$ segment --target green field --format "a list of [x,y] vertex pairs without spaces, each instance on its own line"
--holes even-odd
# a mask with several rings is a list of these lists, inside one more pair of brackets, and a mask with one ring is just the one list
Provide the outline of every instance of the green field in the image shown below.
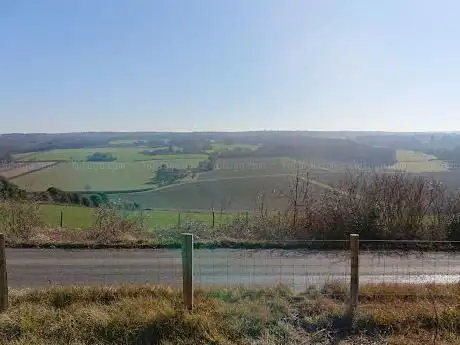
[[399,170],[405,171],[413,173],[432,172],[440,172],[449,170],[447,164],[442,161],[437,159],[435,156],[427,154],[421,152],[406,150],[396,150],[396,157],[398,161],[393,167],[394,169]]
[[196,157],[196,155],[183,155],[178,157],[193,157],[170,160],[166,159],[137,162],[76,162],[60,163],[56,166],[38,171],[13,179],[13,182],[23,188],[33,191],[40,191],[45,190],[50,187],[54,187],[68,191],[118,191],[142,189],[156,187],[149,183],[154,174],[155,170],[163,164],[165,164],[171,167],[185,168],[189,165],[193,167],[204,157]]
[[[61,210],[63,215],[63,226],[72,229],[85,229],[90,227],[95,224],[96,218],[95,209],[76,206],[67,206],[42,204],[39,209],[43,220],[46,224],[52,227],[56,227],[60,226]],[[128,211],[134,213],[143,221],[145,226],[150,229],[155,229],[177,227],[179,220],[179,211],[173,210],[169,211],[163,210],[149,210],[147,211]],[[181,226],[185,226],[190,221],[200,222],[208,225],[212,225],[212,214],[210,211],[206,212],[188,212],[182,211],[180,214],[180,222]],[[239,214],[233,213],[226,213],[222,214],[215,212],[215,225],[228,224]]]
[[147,148],[133,147],[104,147],[102,148],[67,149],[59,149],[34,153],[26,153],[13,156],[16,160],[27,161],[86,161],[89,156],[97,152],[112,154],[116,158],[116,162],[130,162],[152,160],[164,160],[188,158],[195,158],[203,161],[207,156],[203,154],[195,154],[185,155],[177,154],[157,156],[152,156],[139,153]]
[[305,162],[297,161],[293,159],[285,157],[276,157],[260,158],[254,157],[256,158],[225,158],[217,160],[215,168],[211,173],[214,173],[218,175],[224,175],[233,176],[233,174],[238,175],[261,175],[285,173],[295,173],[298,167],[300,171],[310,171],[317,170]]

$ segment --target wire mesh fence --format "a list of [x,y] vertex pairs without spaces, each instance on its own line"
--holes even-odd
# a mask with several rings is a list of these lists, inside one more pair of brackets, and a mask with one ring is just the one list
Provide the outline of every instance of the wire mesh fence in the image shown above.
[[458,249],[459,243],[454,241],[381,241],[363,240],[360,255],[360,262],[359,275],[361,284],[359,294],[361,300],[372,299],[383,299],[397,297],[428,299],[433,302],[444,300],[458,294],[458,288],[460,281],[460,253]]
[[182,264],[181,251],[177,249],[173,250],[152,250],[148,249],[140,250],[70,250],[48,249],[6,249],[7,259],[8,281],[11,288],[59,286],[66,285],[103,285],[126,284],[159,284],[180,287],[182,283]]
[[322,253],[305,250],[234,250],[195,250],[194,276],[197,286],[223,286],[228,287],[237,285],[252,286],[250,287],[270,286],[281,284],[288,286],[297,291],[304,291],[311,286],[320,287],[329,283],[337,283],[348,285],[349,281],[349,258],[346,252],[339,251]]
[[[437,283],[442,284],[460,282],[460,255],[458,252],[446,251],[427,252],[414,250],[403,252],[399,250],[395,250],[392,242],[380,242],[378,251],[369,249],[361,250],[360,257],[361,262],[360,269],[360,277],[362,283],[373,284],[416,284]],[[366,243],[373,243],[370,241],[363,241]]]
[[[313,289],[327,295],[340,294],[345,300],[350,296],[351,276],[351,254],[349,241],[310,241],[301,249],[195,249],[193,255],[193,287],[263,287],[284,284],[298,293]],[[183,260],[181,249],[95,250],[20,249],[8,248],[6,252],[8,277],[8,285],[13,288],[79,285],[158,284],[181,288],[183,284]],[[431,294],[443,295],[450,293],[441,288],[435,291],[422,288],[428,285],[444,286],[460,282],[460,253],[457,249],[459,243],[449,242],[397,241],[374,241],[364,240],[360,242],[359,265],[359,297],[403,294],[408,295]]]
[[[205,210],[187,211],[183,211],[155,209],[146,209],[142,210],[126,211],[131,216],[135,217],[146,228],[151,229],[186,228],[199,224],[209,227],[218,227],[231,224],[236,221],[241,221],[248,222],[253,213],[248,211]],[[49,226],[69,228],[89,228],[95,226],[97,219],[94,210],[89,208],[82,211],[72,206],[65,205],[53,207],[46,205],[42,205],[41,211],[44,219]]]

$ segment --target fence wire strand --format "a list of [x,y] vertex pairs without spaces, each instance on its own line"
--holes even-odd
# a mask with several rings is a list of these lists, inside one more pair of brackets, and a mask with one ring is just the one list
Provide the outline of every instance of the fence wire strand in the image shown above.
[[[199,287],[233,287],[238,285],[250,287],[263,287],[284,284],[299,293],[314,288],[325,294],[349,295],[350,282],[350,249],[331,250],[331,246],[349,248],[349,241],[311,241],[305,243],[305,249],[194,249],[194,286]],[[9,282],[13,288],[30,287],[43,287],[57,285],[71,285],[160,284],[180,288],[182,284],[182,258],[180,249],[108,250],[75,250],[31,249],[25,258],[22,250],[7,248],[7,262]],[[460,283],[460,255],[458,243],[443,241],[436,242],[420,241],[377,241],[361,240],[360,245],[359,266],[360,296],[379,295],[449,294],[442,285]],[[434,292],[426,288],[435,284],[441,288]],[[324,245],[328,250],[317,249]],[[407,286],[398,289],[394,286]]]

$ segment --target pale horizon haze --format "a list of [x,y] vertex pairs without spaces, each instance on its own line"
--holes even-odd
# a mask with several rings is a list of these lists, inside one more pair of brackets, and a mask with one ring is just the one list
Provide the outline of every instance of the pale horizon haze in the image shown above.
[[247,0],[197,0],[193,1],[117,0],[2,0],[0,7],[0,132],[151,131],[340,130],[395,131],[460,131],[460,2],[400,0],[379,1]]

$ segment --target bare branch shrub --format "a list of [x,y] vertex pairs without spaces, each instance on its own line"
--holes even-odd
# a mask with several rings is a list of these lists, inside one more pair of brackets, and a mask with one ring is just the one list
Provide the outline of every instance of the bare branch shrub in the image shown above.
[[327,238],[343,239],[347,237],[349,233],[360,233],[362,238],[367,239],[428,239],[437,240],[446,238],[446,226],[448,219],[450,202],[455,199],[452,195],[442,184],[437,181],[423,177],[413,177],[406,173],[394,172],[348,172],[346,177],[341,181],[336,189],[326,194],[322,200],[320,219],[324,222],[322,229],[316,229]]
[[347,239],[350,233],[359,233],[363,239],[401,240],[416,239],[435,240],[460,239],[460,195],[453,194],[442,184],[436,180],[424,177],[415,177],[407,173],[395,172],[378,172],[348,171],[344,177],[337,185],[319,196],[312,193],[312,184],[308,173],[297,171],[285,190],[279,191],[279,197],[287,201],[287,207],[284,213],[279,212],[268,214],[264,211],[266,209],[265,192],[258,193],[258,207],[250,222],[235,221],[224,230],[227,236],[237,239],[262,240],[281,240],[338,239]]
[[287,201],[288,206],[284,213],[283,217],[279,217],[278,223],[280,224],[283,231],[282,238],[288,238],[303,239],[311,237],[311,231],[315,225],[316,221],[316,209],[318,200],[314,197],[309,172],[307,171],[301,171],[297,166],[296,173],[288,183],[286,191],[281,190],[278,196]]
[[0,200],[0,232],[5,233],[9,241],[26,241],[31,239],[34,235],[36,230],[43,226],[43,223],[41,219],[37,203],[25,201],[18,201]]
[[86,239],[94,242],[107,243],[121,241],[129,241],[142,239],[146,237],[146,232],[144,226],[144,221],[143,214],[140,212],[127,211],[110,207],[101,207],[96,209],[95,208],[96,221],[92,228],[84,233]]

